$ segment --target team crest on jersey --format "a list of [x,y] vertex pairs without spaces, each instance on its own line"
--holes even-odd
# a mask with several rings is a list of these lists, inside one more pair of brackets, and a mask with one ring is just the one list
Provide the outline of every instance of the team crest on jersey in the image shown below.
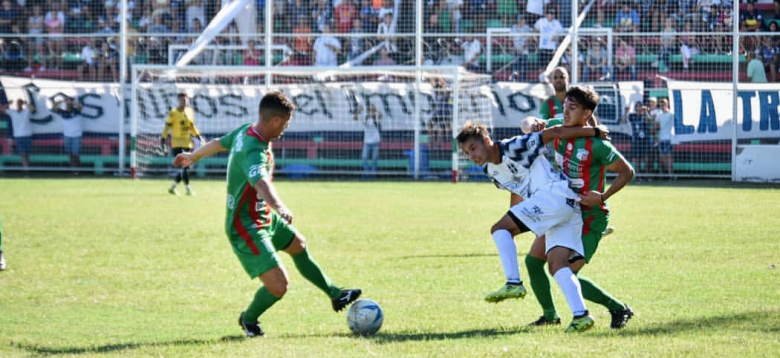
[[576,157],[579,159],[577,160],[583,161],[587,160],[589,153],[586,149],[578,149],[576,155]]
[[566,149],[570,151],[571,150],[573,149],[573,145],[572,143],[568,143],[567,146],[567,148]]

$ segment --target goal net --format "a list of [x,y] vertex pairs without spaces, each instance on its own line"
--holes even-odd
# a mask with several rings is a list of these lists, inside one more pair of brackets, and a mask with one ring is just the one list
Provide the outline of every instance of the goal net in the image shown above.
[[[365,178],[409,177],[421,179],[457,179],[469,165],[466,158],[460,157],[453,139],[458,128],[469,119],[478,120],[493,128],[493,100],[489,76],[470,73],[456,67],[409,67],[403,66],[343,68],[279,67],[267,72],[264,68],[217,66],[189,66],[185,67],[142,65],[133,67],[132,81],[131,118],[131,171],[136,176],[164,176],[173,173],[171,154],[160,146],[161,133],[169,111],[177,105],[177,93],[186,93],[189,98],[188,107],[198,129],[207,140],[219,137],[243,124],[257,122],[259,101],[269,90],[279,90],[288,95],[297,107],[289,126],[282,137],[274,141],[275,175],[303,178],[329,176]],[[193,170],[196,175],[224,173],[228,158],[223,155],[202,160]]]

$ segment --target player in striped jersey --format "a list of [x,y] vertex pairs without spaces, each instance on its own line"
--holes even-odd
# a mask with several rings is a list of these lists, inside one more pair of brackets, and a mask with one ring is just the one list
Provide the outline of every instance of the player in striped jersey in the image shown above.
[[[610,142],[596,138],[554,139],[555,164],[570,180],[572,189],[580,194],[583,222],[582,240],[585,252],[584,261],[577,262],[573,266],[574,272],[579,272],[585,263],[590,261],[608,227],[609,209],[606,200],[620,190],[633,178],[634,172],[632,166]],[[529,325],[538,326],[561,323],[552,298],[550,283],[544,268],[545,260],[545,236],[540,236],[535,240],[525,260],[532,290],[543,309],[543,316]],[[594,115],[599,96],[592,90],[575,86],[567,91],[564,106],[562,123],[564,127],[575,128],[582,128],[597,121]],[[624,327],[633,314],[629,306],[619,300],[590,280],[577,273],[584,299],[605,306],[611,313],[611,328],[618,329]],[[616,172],[617,176],[610,187],[605,191],[605,170]],[[552,120],[547,122],[547,126],[561,124]]]
[[293,214],[280,199],[272,182],[274,164],[271,142],[280,137],[288,125],[295,106],[282,92],[269,92],[262,99],[259,106],[260,120],[255,124],[246,124],[218,139],[214,140],[192,152],[176,155],[174,166],[190,166],[200,159],[229,150],[227,174],[227,211],[225,229],[233,250],[250,278],[259,277],[263,284],[246,310],[239,316],[239,323],[248,337],[265,336],[258,322],[259,316],[284,296],[288,286],[288,276],[276,251],[284,251],[290,254],[295,265],[301,275],[329,296],[334,311],[339,311],[357,299],[362,291],[358,289],[342,289],[334,285],[309,254],[305,238],[292,226]]
[[599,137],[607,134],[606,127],[596,128],[573,128],[555,127],[543,131],[515,137],[495,143],[490,138],[484,125],[468,121],[457,136],[460,147],[471,161],[481,166],[497,187],[509,191],[522,201],[516,200],[506,214],[492,226],[491,230],[507,280],[505,286],[485,297],[487,302],[499,302],[508,298],[521,298],[526,294],[519,273],[516,248],[513,237],[524,232],[532,231],[538,236],[547,234],[545,251],[551,272],[562,290],[574,317],[566,332],[581,332],[593,326],[594,322],[585,305],[578,282],[569,265],[584,256],[581,234],[583,224],[579,204],[579,196],[569,188],[569,182],[563,174],[553,168],[545,157],[546,149],[545,144],[559,138],[571,138],[591,136]]

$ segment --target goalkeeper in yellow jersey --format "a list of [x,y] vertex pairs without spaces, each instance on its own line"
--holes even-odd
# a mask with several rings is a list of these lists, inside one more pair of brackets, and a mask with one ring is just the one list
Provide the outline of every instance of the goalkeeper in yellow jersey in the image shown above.
[[[164,128],[162,132],[160,142],[161,146],[165,151],[165,144],[169,129],[171,134],[171,145],[174,156],[184,152],[190,152],[193,148],[193,144],[192,137],[197,137],[201,143],[206,143],[194,123],[194,117],[191,108],[187,107],[187,93],[178,93],[178,106],[170,111]],[[195,195],[189,185],[188,167],[185,167],[177,174],[174,182],[168,190],[169,194],[178,195],[176,187],[183,179],[186,189],[187,195]]]

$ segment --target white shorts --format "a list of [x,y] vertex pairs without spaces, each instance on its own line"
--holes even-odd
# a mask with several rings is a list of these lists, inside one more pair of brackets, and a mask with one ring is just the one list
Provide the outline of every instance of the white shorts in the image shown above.
[[545,252],[549,252],[554,247],[559,246],[568,248],[584,257],[584,250],[582,240],[582,230],[583,224],[580,206],[578,202],[560,195],[547,192],[537,192],[535,195],[510,208],[509,212],[511,217],[525,225],[538,236],[546,235],[546,243]]

